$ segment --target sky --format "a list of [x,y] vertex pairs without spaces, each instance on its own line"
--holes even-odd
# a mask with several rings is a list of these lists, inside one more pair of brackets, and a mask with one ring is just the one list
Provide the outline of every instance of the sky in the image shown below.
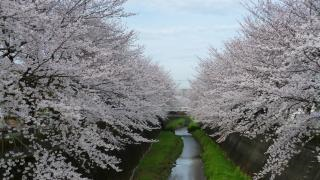
[[238,34],[240,26],[239,22],[241,22],[245,16],[246,12],[245,8],[240,4],[241,0],[129,0],[125,6],[126,11],[137,14],[125,19],[125,23],[128,28],[136,31],[138,39],[138,43],[145,47],[145,54],[168,71],[179,86],[179,88],[189,88],[189,80],[194,78],[196,74],[196,68],[200,58],[205,58],[208,54],[209,47],[212,47],[221,50],[225,42]]

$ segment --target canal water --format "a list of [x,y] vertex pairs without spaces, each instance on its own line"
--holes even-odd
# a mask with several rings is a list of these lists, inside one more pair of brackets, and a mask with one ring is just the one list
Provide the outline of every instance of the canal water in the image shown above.
[[169,178],[169,180],[206,180],[204,173],[203,167],[203,163],[200,157],[201,149],[200,145],[198,143],[192,136],[188,131],[187,128],[176,129],[175,133],[177,136],[181,136],[183,140],[184,145],[182,154],[181,155],[177,160]]

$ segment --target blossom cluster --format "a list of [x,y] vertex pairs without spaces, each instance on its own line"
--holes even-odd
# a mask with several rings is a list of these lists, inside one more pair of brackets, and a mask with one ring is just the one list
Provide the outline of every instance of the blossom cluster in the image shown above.
[[269,174],[272,179],[282,173],[288,165],[289,160],[295,155],[299,153],[300,147],[305,145],[320,134],[320,48],[320,2],[316,0],[259,0],[247,6],[250,14],[243,23],[239,36],[226,43],[223,51],[211,50],[209,57],[202,60],[199,66],[199,73],[196,79],[192,83],[191,97],[193,114],[205,127],[215,129],[219,141],[224,141],[231,133],[237,133],[252,138],[263,135],[271,144],[266,153],[270,156],[264,167],[254,178],[259,179]]
[[174,84],[166,72],[143,55],[142,48],[135,44],[135,33],[128,30],[122,25],[121,19],[130,15],[123,10],[123,4],[125,0],[0,0],[0,135],[2,143],[0,155],[0,178],[5,179],[15,178],[30,179],[75,179],[86,178],[83,172],[90,173],[90,168],[97,166],[101,168],[112,168],[119,171],[118,164],[121,160],[116,157],[115,152],[123,148],[125,144],[150,141],[142,136],[143,131],[150,131],[160,126],[159,119],[164,118],[168,109],[171,105],[171,100],[174,93]]

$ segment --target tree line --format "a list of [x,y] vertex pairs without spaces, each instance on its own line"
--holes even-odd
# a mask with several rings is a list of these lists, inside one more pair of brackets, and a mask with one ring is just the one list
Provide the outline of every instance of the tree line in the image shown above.
[[122,19],[132,14],[124,12],[123,4],[127,0],[0,0],[0,112],[2,147],[6,141],[12,144],[14,139],[18,139],[25,148],[23,150],[15,148],[4,149],[0,157],[0,177],[4,179],[16,178],[29,179],[87,179],[86,174],[90,174],[92,168],[97,167],[104,169],[111,168],[120,172],[118,165],[121,161],[115,154],[129,143],[150,142],[141,134],[146,131],[150,131],[160,126],[159,119],[164,118],[171,103],[175,85],[166,72],[143,55],[143,48],[136,44],[136,35],[122,24]]
[[[300,151],[300,147],[319,136],[320,132],[320,19],[320,0],[258,0],[245,5],[250,14],[242,23],[239,35],[226,43],[222,51],[211,49],[208,57],[201,60],[199,65],[197,78],[192,83],[192,90],[191,94],[193,115],[207,128],[215,129],[215,136],[219,137],[219,141],[224,141],[231,133],[237,133],[250,138],[261,136],[271,143],[267,151],[268,159],[263,169],[255,175],[255,180],[268,176],[272,179],[281,174],[288,165],[289,160]],[[320,148],[318,144],[316,161],[320,159]]]

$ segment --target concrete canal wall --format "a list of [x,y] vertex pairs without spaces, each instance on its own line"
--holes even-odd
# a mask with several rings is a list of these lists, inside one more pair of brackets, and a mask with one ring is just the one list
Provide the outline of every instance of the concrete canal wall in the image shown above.
[[[232,134],[234,135],[229,136],[226,141],[220,144],[222,148],[227,154],[231,160],[241,167],[244,171],[251,175],[260,171],[267,159],[265,152],[267,151],[269,144],[260,140],[262,138],[250,139],[241,136],[237,134]],[[297,155],[292,159],[290,160],[289,167],[284,171],[282,175],[276,178],[276,180],[320,180],[320,164],[315,157],[315,152],[316,148],[315,145],[320,143],[319,137],[317,139],[310,142],[305,147],[301,147],[301,153]],[[269,179],[267,176],[265,179]]]

